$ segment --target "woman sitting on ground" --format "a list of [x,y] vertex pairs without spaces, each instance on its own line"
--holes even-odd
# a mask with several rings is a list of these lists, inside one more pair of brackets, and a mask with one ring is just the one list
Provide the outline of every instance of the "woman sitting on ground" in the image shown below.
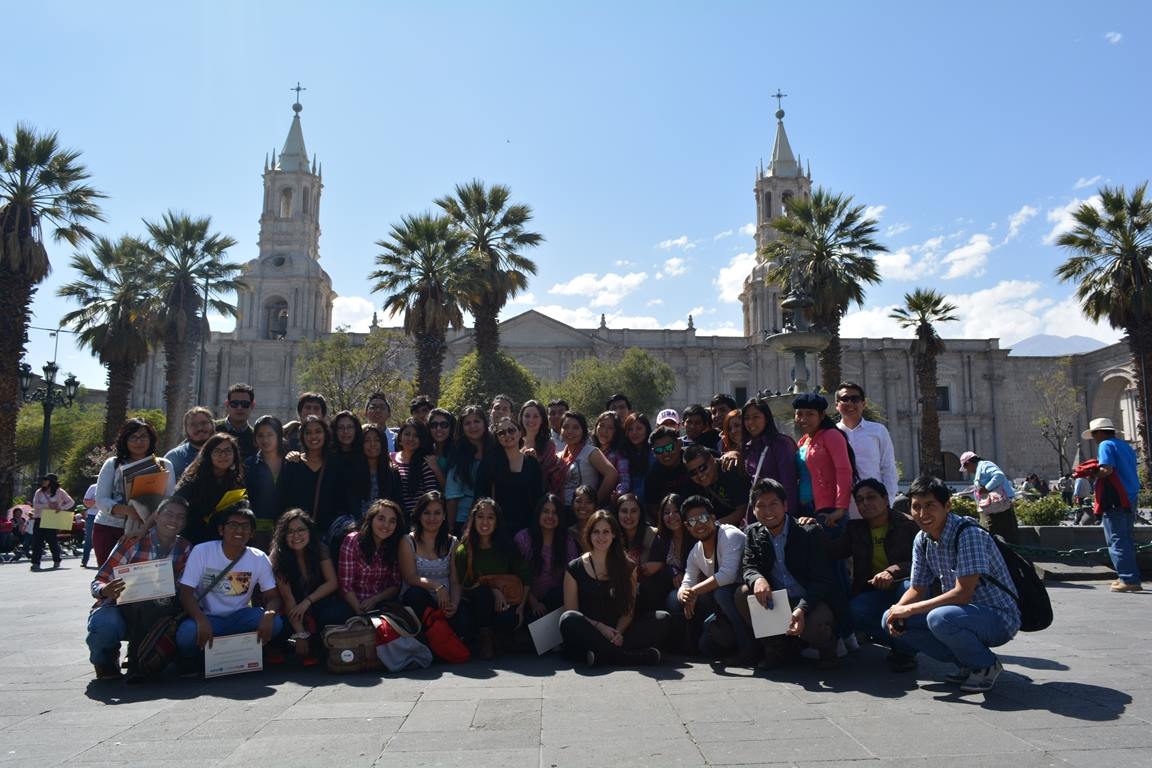
[[183,535],[194,545],[218,539],[219,535],[213,524],[213,519],[226,495],[231,494],[228,498],[228,506],[240,498],[235,492],[245,491],[245,479],[242,460],[236,439],[226,433],[216,433],[205,442],[198,455],[185,471],[174,492],[188,502],[188,519]]
[[344,623],[352,614],[349,606],[337,594],[339,582],[327,547],[323,545],[315,523],[307,513],[299,509],[293,509],[286,512],[277,522],[273,536],[270,558],[282,604],[282,611],[293,630],[297,653],[311,660],[321,651],[317,633],[327,625]]
[[572,498],[569,517],[573,522],[569,529],[569,533],[582,552],[586,538],[586,527],[597,507],[596,490],[592,485],[581,485],[576,489]]
[[529,579],[527,566],[502,525],[500,507],[493,499],[484,497],[476,501],[468,517],[461,543],[455,553],[456,571],[459,575],[478,638],[476,653],[482,659],[494,658],[496,633],[510,635],[521,622],[525,587]]
[[451,534],[443,495],[438,491],[429,491],[418,500],[412,517],[411,530],[404,538],[399,550],[400,570],[404,582],[402,601],[413,609],[418,617],[422,617],[427,609],[434,608],[442,609],[452,628],[459,634],[468,629],[459,608],[463,596],[453,555],[458,543],[456,537]]
[[541,616],[560,607],[563,602],[563,578],[567,563],[579,555],[579,549],[571,533],[564,524],[563,506],[561,498],[554,494],[546,494],[539,503],[529,527],[516,533],[514,541],[522,557],[529,565],[531,585],[527,595],[527,607],[531,612],[529,619]]
[[569,563],[564,581],[564,612],[560,619],[560,629],[564,642],[563,650],[566,657],[591,664],[635,665],[660,663],[661,655],[657,647],[663,642],[668,628],[669,615],[664,610],[636,616],[636,570],[622,548],[622,533],[617,522],[608,512],[601,510],[592,515],[586,545],[587,552]]
[[367,511],[359,530],[345,537],[341,546],[338,569],[340,591],[354,614],[365,614],[378,608],[381,604],[398,598],[402,581],[398,561],[399,542],[402,536],[403,511],[397,502],[386,499],[374,502]]

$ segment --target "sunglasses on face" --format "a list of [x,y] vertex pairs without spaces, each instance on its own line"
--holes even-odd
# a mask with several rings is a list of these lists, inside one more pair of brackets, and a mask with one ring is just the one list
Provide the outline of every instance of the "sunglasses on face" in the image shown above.
[[706,461],[693,468],[687,468],[687,472],[690,477],[701,476],[707,472],[710,466],[710,462]]
[[445,421],[437,421],[435,422],[430,422],[428,426],[431,429],[449,429],[449,423]]
[[246,409],[251,407],[251,401],[245,400],[229,400],[228,405],[233,408],[240,409]]
[[502,429],[496,430],[494,434],[497,438],[501,438],[507,436],[514,436],[518,435],[518,430],[514,428],[508,428],[506,429]]
[[710,515],[706,513],[705,514],[689,517],[685,521],[688,526],[693,527],[708,523],[710,519]]
[[863,402],[863,398],[859,396],[853,395],[849,395],[838,398],[838,402],[845,403],[859,403]]
[[672,442],[665,445],[653,448],[651,452],[655,455],[662,455],[670,453],[674,451],[676,447],[676,442]]

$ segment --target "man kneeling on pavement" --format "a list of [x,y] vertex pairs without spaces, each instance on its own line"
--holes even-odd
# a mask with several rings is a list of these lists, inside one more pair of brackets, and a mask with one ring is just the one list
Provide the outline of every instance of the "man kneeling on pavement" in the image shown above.
[[[913,545],[910,586],[884,616],[884,625],[893,638],[892,668],[900,671],[915,668],[915,654],[920,651],[938,660],[957,664],[958,670],[945,678],[967,692],[983,692],[992,689],[1003,667],[991,649],[1009,642],[1022,623],[1014,592],[1005,591],[981,576],[988,575],[1012,590],[1014,585],[993,538],[980,526],[951,512],[951,491],[940,479],[922,476],[909,489],[912,519],[920,528]],[[939,593],[933,593],[932,586],[939,579]]]

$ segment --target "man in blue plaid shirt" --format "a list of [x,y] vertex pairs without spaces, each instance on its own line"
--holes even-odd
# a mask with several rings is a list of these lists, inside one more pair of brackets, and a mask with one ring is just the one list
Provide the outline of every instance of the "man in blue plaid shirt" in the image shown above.
[[[1014,592],[1007,592],[982,576],[989,575],[1009,590],[1015,588],[993,538],[977,525],[951,513],[951,491],[941,480],[926,476],[915,481],[909,491],[912,518],[921,529],[914,540],[910,587],[884,617],[884,623],[893,637],[893,653],[888,660],[896,670],[914,669],[916,652],[922,652],[938,660],[956,664],[960,668],[945,678],[967,692],[986,692],[992,688],[1003,667],[990,648],[1006,644],[1020,628],[1020,615]],[[939,593],[934,596],[933,583],[939,580]]]

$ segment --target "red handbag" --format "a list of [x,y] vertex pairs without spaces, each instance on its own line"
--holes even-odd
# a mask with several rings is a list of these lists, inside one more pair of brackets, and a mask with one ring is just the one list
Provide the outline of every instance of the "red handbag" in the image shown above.
[[424,634],[426,642],[436,657],[448,663],[464,663],[470,660],[470,652],[468,648],[460,639],[449,624],[442,609],[429,607],[425,611],[423,615]]

